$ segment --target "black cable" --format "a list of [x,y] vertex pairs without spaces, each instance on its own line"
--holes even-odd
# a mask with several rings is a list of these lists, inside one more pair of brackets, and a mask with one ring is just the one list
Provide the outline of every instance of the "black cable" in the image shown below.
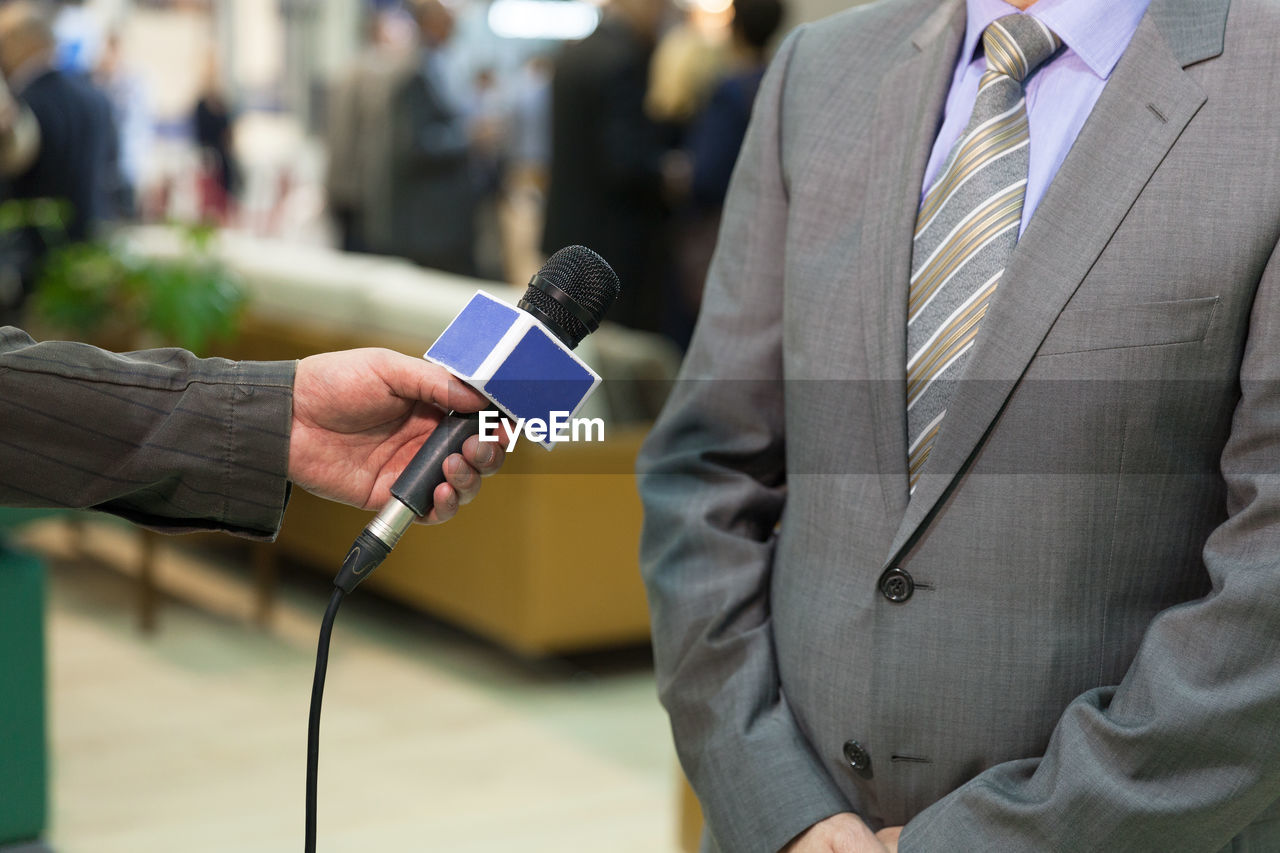
[[335,586],[321,624],[311,699],[309,721],[306,785],[306,814],[305,853],[316,853],[317,795],[319,741],[319,726],[331,635],[336,615],[346,592]]

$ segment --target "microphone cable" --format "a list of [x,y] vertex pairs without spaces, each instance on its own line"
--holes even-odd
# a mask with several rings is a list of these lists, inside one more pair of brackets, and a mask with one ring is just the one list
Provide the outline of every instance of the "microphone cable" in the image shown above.
[[346,594],[342,588],[335,586],[321,623],[310,704],[307,750],[305,852],[315,853],[317,841],[317,795],[319,742],[321,710],[329,653],[331,635],[337,612]]
[[[309,715],[306,782],[305,853],[315,853],[317,841],[317,796],[320,723],[331,636],[337,612],[344,598],[388,556],[414,520],[428,516],[435,488],[446,480],[442,465],[447,457],[461,450],[466,439],[480,432],[479,413],[463,414],[451,412],[444,416],[390,489],[392,497],[354,541],[337,576],[320,628]],[[529,314],[571,350],[598,326],[605,312],[616,298],[620,287],[616,274],[598,254],[582,246],[571,246],[557,251],[534,277],[517,307]]]

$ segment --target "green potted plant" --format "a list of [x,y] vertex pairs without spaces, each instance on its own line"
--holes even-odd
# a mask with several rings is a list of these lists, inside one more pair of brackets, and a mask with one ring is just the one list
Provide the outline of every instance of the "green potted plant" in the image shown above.
[[215,230],[205,226],[189,226],[183,231],[188,250],[169,260],[144,257],[132,252],[122,239],[67,244],[53,250],[46,259],[29,311],[37,324],[73,338],[93,342],[112,350],[173,344],[199,353],[213,340],[233,337],[247,298],[233,274],[209,251]]

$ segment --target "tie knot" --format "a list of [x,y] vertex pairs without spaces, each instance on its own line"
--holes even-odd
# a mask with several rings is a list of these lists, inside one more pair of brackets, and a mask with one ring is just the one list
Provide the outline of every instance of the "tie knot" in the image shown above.
[[989,72],[993,71],[1004,74],[1021,83],[1060,46],[1061,41],[1049,28],[1033,16],[1026,14],[1012,14],[1000,18],[990,24],[984,32],[983,41]]

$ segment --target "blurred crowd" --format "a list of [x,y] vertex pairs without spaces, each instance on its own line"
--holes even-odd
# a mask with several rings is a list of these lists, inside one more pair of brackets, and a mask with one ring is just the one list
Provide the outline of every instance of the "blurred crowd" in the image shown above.
[[[314,218],[329,221],[334,243],[345,250],[398,256],[440,270],[523,285],[555,249],[578,242],[599,251],[617,270],[625,289],[610,319],[685,343],[691,332],[726,190],[766,59],[784,17],[783,0],[700,0],[681,8],[666,0],[610,0],[601,8],[580,2],[596,26],[481,53],[457,49],[459,17],[503,1],[366,0],[359,54],[324,83],[322,96],[296,121],[317,131],[323,156],[310,179],[296,163],[265,180],[272,200],[254,230],[272,237],[286,230],[271,225],[286,200],[307,196],[300,184],[314,183]],[[15,322],[52,245],[88,238],[105,220],[172,220],[178,191],[191,197],[181,214],[207,223],[246,228],[244,142],[237,138],[237,112],[211,48],[181,131],[193,155],[157,180],[157,128],[173,133],[173,118],[153,116],[146,77],[130,69],[118,32],[106,31],[77,0],[0,0],[0,321]]]
[[609,317],[634,328],[662,333],[683,346],[691,333],[727,187],[766,62],[766,51],[783,20],[782,0],[737,0],[720,9],[697,5],[680,14],[664,0],[610,0],[593,32],[552,52],[534,54],[515,72],[502,77],[489,66],[473,70],[461,89],[448,64],[454,14],[438,0],[415,0],[408,5],[416,31],[413,48],[405,48],[395,10],[371,14],[367,49],[335,82],[329,93],[327,196],[345,249],[404,256],[429,267],[523,284],[537,270],[543,258],[566,244],[584,244],[603,254],[623,281],[623,295]]
[[[60,3],[10,0],[0,6],[0,326],[23,323],[25,303],[40,278],[43,261],[58,247],[93,238],[105,223],[137,220],[147,209],[147,201],[138,197],[139,180],[150,157],[155,125],[149,111],[146,83],[122,61],[119,34],[101,32],[97,21],[75,0]],[[216,69],[211,62],[198,98],[191,108],[190,129],[198,155],[199,217],[221,223],[229,213],[236,185],[236,167],[231,142],[231,118],[226,99],[220,94]]]

